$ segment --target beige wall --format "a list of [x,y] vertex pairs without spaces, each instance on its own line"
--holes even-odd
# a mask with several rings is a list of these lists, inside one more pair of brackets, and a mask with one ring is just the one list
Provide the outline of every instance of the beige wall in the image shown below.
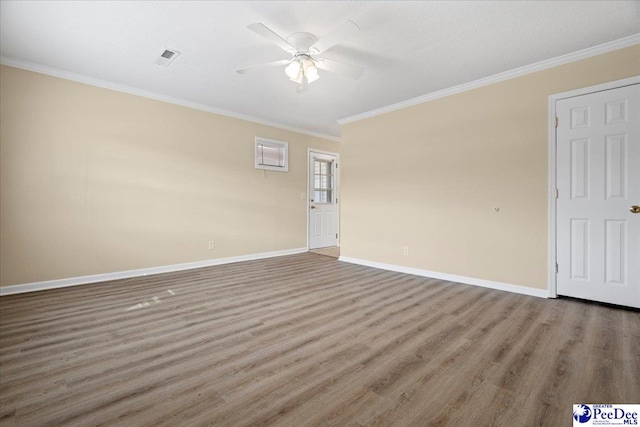
[[[299,197],[306,192],[306,156],[308,147],[339,152],[339,143],[288,131],[3,66],[0,70],[0,286],[167,265],[218,258],[306,247],[306,202]],[[290,173],[254,170],[253,150],[255,135],[290,142]],[[208,240],[216,240],[216,250],[208,250]]]
[[[341,255],[348,257],[536,288],[547,288],[548,95],[624,78],[640,74],[640,45],[628,48],[447,97],[342,126],[342,222]],[[402,256],[402,246],[409,246],[409,256]]]

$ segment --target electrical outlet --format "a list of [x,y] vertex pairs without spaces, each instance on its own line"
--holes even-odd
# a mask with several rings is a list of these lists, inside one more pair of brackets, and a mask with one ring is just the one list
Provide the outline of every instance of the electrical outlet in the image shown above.
[[214,250],[215,248],[215,242],[216,241],[212,240],[208,242],[208,249],[210,250]]
[[409,254],[409,248],[405,246],[406,247],[402,247],[402,251],[404,256],[408,256]]
[[300,193],[300,198],[301,200],[305,200],[306,198],[306,193]]

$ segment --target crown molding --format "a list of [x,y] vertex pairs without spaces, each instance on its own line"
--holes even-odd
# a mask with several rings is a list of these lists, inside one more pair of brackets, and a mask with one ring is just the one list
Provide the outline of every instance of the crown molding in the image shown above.
[[617,50],[638,44],[640,44],[640,32],[633,35],[585,49],[511,70],[470,82],[420,96],[338,120],[339,125],[343,125],[424,103],[429,101],[474,89],[547,69]]
[[0,59],[0,64],[81,83],[93,86],[142,97],[203,111],[223,116],[250,122],[310,136],[317,137],[337,142],[340,142],[340,138],[335,136],[307,130],[290,126],[275,122],[214,107],[137,88],[59,69],[38,64],[9,57],[2,56]]

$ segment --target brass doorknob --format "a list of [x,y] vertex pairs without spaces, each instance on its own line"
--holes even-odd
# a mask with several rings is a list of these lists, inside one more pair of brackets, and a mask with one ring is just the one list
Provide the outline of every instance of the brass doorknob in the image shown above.
[[640,206],[636,205],[632,205],[629,209],[629,211],[635,214],[638,213],[640,213]]
[[311,209],[315,209],[317,207],[313,206],[310,206]]

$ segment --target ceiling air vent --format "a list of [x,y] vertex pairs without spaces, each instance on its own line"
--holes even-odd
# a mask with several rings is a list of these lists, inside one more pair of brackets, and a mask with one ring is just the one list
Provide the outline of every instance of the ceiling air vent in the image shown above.
[[163,66],[168,66],[180,53],[180,52],[172,50],[166,49],[162,52],[162,53],[155,61],[156,64]]

